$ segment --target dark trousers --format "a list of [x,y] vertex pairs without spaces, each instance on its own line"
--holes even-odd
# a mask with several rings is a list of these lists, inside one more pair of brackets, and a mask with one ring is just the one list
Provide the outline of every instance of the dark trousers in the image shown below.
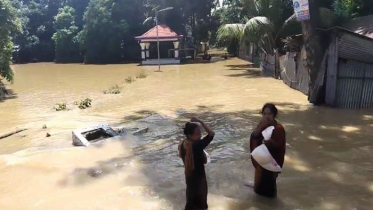
[[262,166],[257,166],[255,171],[255,175],[254,192],[258,194],[267,197],[276,197],[277,195],[277,188],[276,181],[278,174],[267,170],[261,167]]
[[208,190],[206,176],[203,174],[199,175],[192,175],[188,177],[186,177],[186,186],[187,184],[186,193],[186,198],[187,202],[186,203],[185,210],[204,210],[208,208],[207,199]]

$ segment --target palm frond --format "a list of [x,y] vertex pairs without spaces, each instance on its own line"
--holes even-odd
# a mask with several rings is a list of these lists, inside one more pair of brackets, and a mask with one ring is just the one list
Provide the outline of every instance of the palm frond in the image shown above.
[[266,53],[271,53],[273,52],[274,42],[275,30],[273,25],[271,21],[266,17],[259,16],[257,17],[251,18],[245,25],[243,34],[241,42],[246,43],[258,43],[262,45],[261,47],[264,48]]
[[274,31],[274,27],[271,21],[266,17],[259,16],[257,17],[252,18],[245,24],[244,29],[244,34],[243,34],[245,39],[251,42],[255,42],[259,41],[265,34],[273,35]]
[[233,42],[239,42],[241,39],[243,34],[244,24],[225,24],[220,27],[217,32],[217,45],[222,47],[226,47],[230,45]]

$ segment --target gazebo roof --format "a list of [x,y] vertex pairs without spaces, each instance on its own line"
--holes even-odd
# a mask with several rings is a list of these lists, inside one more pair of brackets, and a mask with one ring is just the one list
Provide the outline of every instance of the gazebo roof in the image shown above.
[[[158,25],[158,36],[160,40],[171,40],[175,39],[175,40],[179,39],[183,37],[182,35],[179,35],[168,27],[169,26],[163,25]],[[140,36],[135,37],[135,39],[141,41],[152,40],[157,39],[156,26],[151,29],[147,31],[147,32]]]

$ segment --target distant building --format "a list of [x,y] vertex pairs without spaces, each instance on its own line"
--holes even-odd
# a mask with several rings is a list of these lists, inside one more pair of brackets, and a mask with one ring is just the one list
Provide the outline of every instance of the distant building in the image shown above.
[[[180,57],[179,50],[180,40],[184,37],[178,34],[165,25],[159,25],[154,27],[142,35],[134,38],[140,43],[141,49],[141,59],[142,57],[141,65],[157,65],[158,63],[157,54],[157,50],[151,52],[151,43],[154,47],[157,43],[157,26],[158,28],[158,36],[159,42],[163,43],[168,42],[170,49],[165,49],[165,50],[169,51],[165,54],[169,55],[160,59],[160,64],[180,64]],[[164,51],[164,44],[162,50]]]

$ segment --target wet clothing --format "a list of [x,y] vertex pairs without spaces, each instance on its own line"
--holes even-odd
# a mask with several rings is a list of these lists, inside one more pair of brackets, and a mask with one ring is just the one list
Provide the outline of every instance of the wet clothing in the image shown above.
[[[185,210],[191,210],[208,209],[207,198],[208,190],[205,169],[204,165],[207,160],[205,155],[204,150],[210,143],[213,140],[214,136],[207,135],[201,140],[197,141],[193,141],[185,140],[179,144],[179,154],[183,161],[186,168],[185,170],[186,186],[186,203]],[[192,156],[194,167],[187,166],[188,162],[190,162],[191,157],[188,157],[190,159],[186,159],[190,148],[193,154]]]
[[[254,190],[257,194],[268,197],[274,197],[277,195],[277,191],[276,180],[278,176],[278,173],[269,171],[260,166],[253,158],[251,158],[253,166],[255,167],[255,173]],[[283,167],[285,155],[286,145],[286,136],[284,128],[281,124],[277,123],[274,125],[275,129],[273,131],[272,136],[270,140],[264,142],[268,149],[271,154],[281,168]],[[261,133],[262,131],[256,137],[254,133],[251,134],[250,143],[250,151],[252,152],[256,147],[261,145],[264,139]]]

